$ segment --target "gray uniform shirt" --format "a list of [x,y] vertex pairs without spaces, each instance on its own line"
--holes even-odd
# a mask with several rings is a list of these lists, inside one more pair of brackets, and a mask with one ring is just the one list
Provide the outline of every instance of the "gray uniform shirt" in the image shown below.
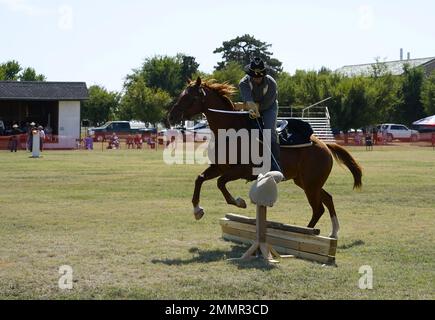
[[258,85],[253,81],[251,81],[251,76],[247,75],[240,81],[239,86],[242,98],[246,102],[252,101],[258,103],[260,106],[260,111],[266,110],[272,107],[277,101],[278,94],[277,85],[276,81],[272,77],[268,75],[264,78],[262,84]]

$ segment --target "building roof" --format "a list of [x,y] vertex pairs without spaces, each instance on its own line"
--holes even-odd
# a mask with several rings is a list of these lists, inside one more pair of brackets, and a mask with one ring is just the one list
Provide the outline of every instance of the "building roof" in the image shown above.
[[78,101],[87,100],[89,96],[87,87],[85,82],[39,82],[27,81],[0,81],[0,100],[29,100],[36,101],[34,100],[53,101]]
[[[435,57],[428,57],[430,58],[425,58],[405,60],[390,61],[386,62],[382,62],[386,67],[388,72],[390,72],[394,75],[402,75],[404,71],[404,65],[409,64],[412,68],[419,67],[423,67],[427,64],[431,62],[435,62]],[[368,63],[370,64],[351,65],[345,66],[341,68],[336,70],[336,72],[350,77],[355,76],[370,76],[373,72],[373,67],[377,63]]]

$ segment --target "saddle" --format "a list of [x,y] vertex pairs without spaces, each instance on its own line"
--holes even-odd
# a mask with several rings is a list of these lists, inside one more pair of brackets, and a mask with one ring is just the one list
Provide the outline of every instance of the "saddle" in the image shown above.
[[281,147],[294,148],[307,147],[312,145],[311,137],[314,133],[314,132],[310,124],[304,121],[295,119],[289,119],[285,120],[278,120],[278,126],[277,131]]

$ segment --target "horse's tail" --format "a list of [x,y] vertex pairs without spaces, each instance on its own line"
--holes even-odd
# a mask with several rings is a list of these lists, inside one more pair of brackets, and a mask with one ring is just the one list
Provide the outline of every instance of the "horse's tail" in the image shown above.
[[362,169],[361,167],[352,156],[346,149],[336,144],[326,144],[329,149],[336,160],[340,163],[344,164],[351,172],[353,176],[354,180],[354,189],[360,189],[362,186]]

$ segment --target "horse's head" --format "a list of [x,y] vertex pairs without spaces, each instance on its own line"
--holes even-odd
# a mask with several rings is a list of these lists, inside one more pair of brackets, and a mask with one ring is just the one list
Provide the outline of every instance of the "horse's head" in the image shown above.
[[174,124],[184,120],[188,120],[197,115],[206,112],[205,100],[207,95],[206,90],[202,85],[202,81],[200,77],[198,77],[197,81],[188,85],[188,87],[182,92],[173,108],[169,111],[168,119],[171,124]]

